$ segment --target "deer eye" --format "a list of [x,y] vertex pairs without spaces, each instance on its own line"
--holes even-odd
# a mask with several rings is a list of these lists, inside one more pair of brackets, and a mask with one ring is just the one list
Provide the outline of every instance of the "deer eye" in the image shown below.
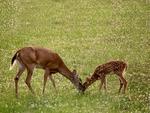
[[76,70],[73,70],[73,74],[76,75],[77,71],[76,73]]

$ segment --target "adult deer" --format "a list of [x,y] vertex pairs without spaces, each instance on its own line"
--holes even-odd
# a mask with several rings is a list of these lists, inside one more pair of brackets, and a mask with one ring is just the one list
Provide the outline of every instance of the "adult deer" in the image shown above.
[[77,90],[82,91],[82,87],[81,80],[76,73],[76,71],[71,72],[64,63],[60,56],[56,53],[50,50],[45,48],[33,47],[24,47],[16,52],[12,59],[11,64],[10,71],[16,63],[19,65],[19,70],[14,79],[15,81],[15,89],[16,97],[18,97],[18,81],[21,75],[24,71],[26,68],[27,70],[27,76],[25,82],[27,85],[29,89],[33,94],[34,92],[31,86],[31,80],[34,68],[40,68],[45,70],[44,78],[43,93],[44,94],[46,82],[47,82],[47,78],[49,77],[52,82],[54,87],[55,87],[55,83],[52,77],[52,74],[59,72],[61,74],[71,81],[73,84],[77,89]]
[[83,84],[83,88],[84,86],[83,91],[84,91],[92,84],[97,80],[100,80],[101,82],[99,90],[100,89],[101,89],[104,83],[104,87],[105,91],[107,89],[106,84],[107,84],[106,81],[106,75],[112,72],[112,73],[116,74],[119,78],[120,83],[119,94],[123,86],[124,86],[123,92],[124,94],[127,86],[127,82],[124,77],[124,73],[127,68],[127,64],[125,62],[121,61],[111,61],[105,64],[99,65],[95,70],[91,77],[87,77],[85,82]]

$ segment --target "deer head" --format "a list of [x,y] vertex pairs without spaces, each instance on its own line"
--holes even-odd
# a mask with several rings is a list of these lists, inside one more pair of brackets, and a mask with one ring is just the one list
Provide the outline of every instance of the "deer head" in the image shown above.
[[73,70],[72,74],[73,72],[73,83],[79,92],[82,92],[83,91],[83,87],[81,77],[80,79],[76,71],[77,70]]

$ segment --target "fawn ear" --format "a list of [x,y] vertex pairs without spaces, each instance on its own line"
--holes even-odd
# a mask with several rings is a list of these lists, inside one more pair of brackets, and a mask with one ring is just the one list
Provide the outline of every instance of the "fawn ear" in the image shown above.
[[89,83],[90,78],[88,77],[86,77],[86,82]]
[[90,78],[88,77],[86,77],[86,81],[89,81]]

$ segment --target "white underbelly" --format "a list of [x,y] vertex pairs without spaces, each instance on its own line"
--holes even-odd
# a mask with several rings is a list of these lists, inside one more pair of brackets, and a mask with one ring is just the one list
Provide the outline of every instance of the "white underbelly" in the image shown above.
[[39,64],[38,64],[34,67],[37,68],[42,68],[44,67]]

